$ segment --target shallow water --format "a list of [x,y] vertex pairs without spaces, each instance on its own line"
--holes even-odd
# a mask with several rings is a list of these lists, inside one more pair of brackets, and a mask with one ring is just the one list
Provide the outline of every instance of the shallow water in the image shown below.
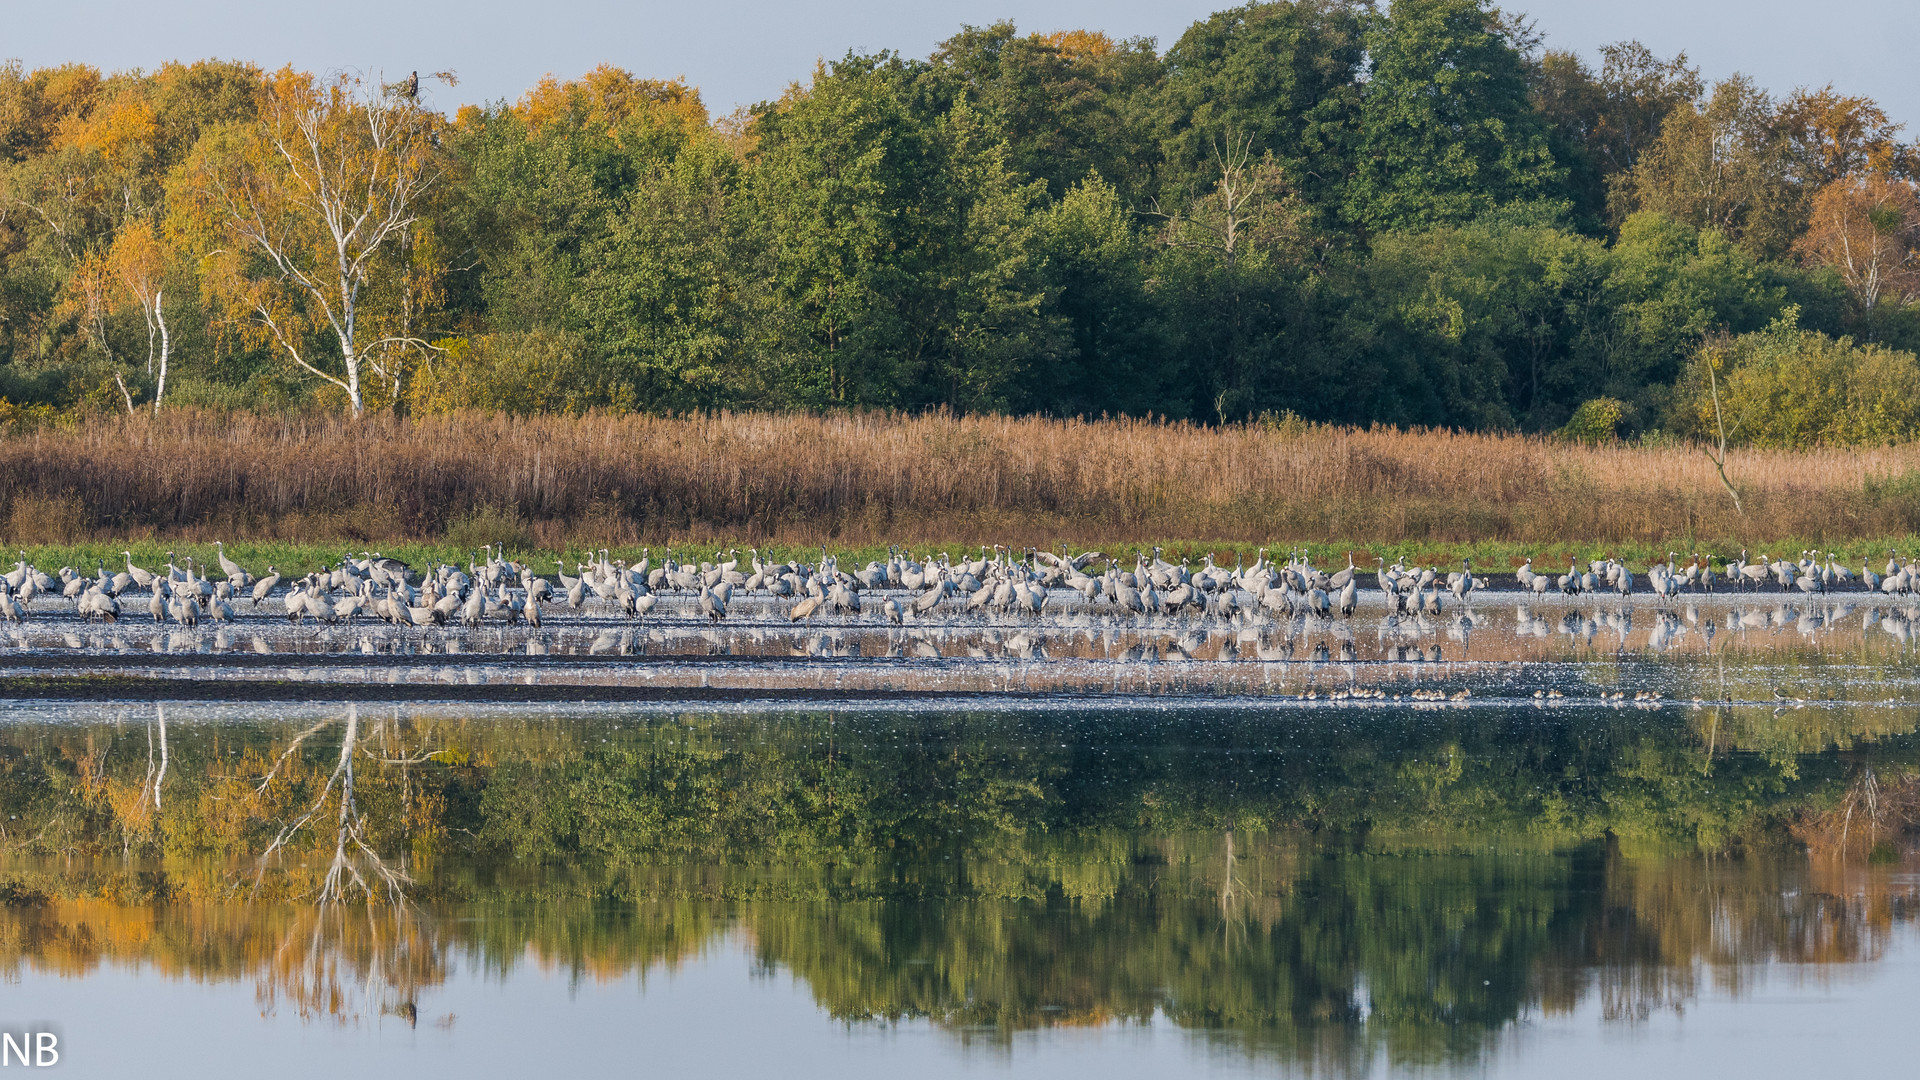
[[57,600],[0,639],[0,677],[118,675],[163,679],[406,687],[412,699],[435,687],[582,686],[617,698],[621,689],[779,695],[999,694],[1205,697],[1357,703],[1455,696],[1554,707],[1572,701],[1689,701],[1897,703],[1916,699],[1913,641],[1920,632],[1920,600],[1851,593],[1814,596],[1765,592],[1694,595],[1666,603],[1649,596],[1571,598],[1484,591],[1436,616],[1386,616],[1373,592],[1352,618],[1168,615],[1122,617],[1057,589],[1058,607],[1039,617],[954,612],[894,627],[876,614],[822,617],[795,627],[772,600],[742,597],[724,622],[700,619],[686,596],[668,597],[644,620],[622,619],[605,604],[550,615],[546,626],[401,629],[366,620],[344,625],[296,624],[246,607],[231,626],[157,626],[143,614],[110,624],[80,622]]
[[[1565,650],[1441,661],[1466,697],[1416,701],[1412,662],[1252,662],[1286,672],[1297,692],[1216,705],[1161,681],[1142,694],[1082,698],[915,700],[851,707],[327,703],[327,679],[371,667],[318,667],[312,701],[222,704],[18,701],[0,716],[0,962],[8,967],[0,1030],[48,1021],[76,1075],[181,1074],[239,1059],[295,1076],[358,1072],[480,1076],[556,1071],[698,1075],[1279,1074],[1748,1075],[1889,1065],[1919,978],[1920,854],[1908,829],[1920,806],[1920,717],[1904,643],[1845,622],[1718,632],[1709,650],[1648,649],[1637,610],[1626,651],[1518,634],[1512,611],[1476,609],[1466,648]],[[1314,678],[1399,690],[1403,699],[1303,697]],[[1168,667],[1088,655],[1070,663]]]

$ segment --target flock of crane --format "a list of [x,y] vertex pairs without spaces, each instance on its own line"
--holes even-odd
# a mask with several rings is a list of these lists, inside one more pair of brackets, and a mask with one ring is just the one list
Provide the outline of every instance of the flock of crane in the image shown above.
[[[113,621],[144,610],[156,623],[226,623],[263,605],[292,621],[349,622],[365,616],[405,627],[502,623],[540,627],[551,609],[585,614],[591,606],[631,618],[647,617],[665,594],[689,595],[696,617],[722,621],[739,596],[764,596],[792,622],[873,612],[896,625],[948,611],[1041,615],[1062,591],[1079,597],[1088,610],[1106,610],[1120,616],[1354,615],[1366,572],[1353,563],[1332,571],[1317,569],[1300,551],[1274,562],[1262,548],[1253,563],[1221,568],[1209,554],[1199,564],[1167,562],[1160,548],[1135,554],[1130,568],[1098,551],[1069,554],[984,546],[977,558],[917,560],[902,549],[850,571],[823,549],[817,563],[766,560],[753,548],[744,566],[734,550],[699,563],[679,563],[671,552],[656,566],[649,550],[634,564],[609,559],[606,548],[549,576],[488,546],[472,555],[465,569],[441,563],[421,573],[395,559],[369,552],[290,580],[272,566],[259,578],[234,561],[216,541],[217,580],[190,557],[156,572],[137,566],[126,551],[124,571],[100,565],[92,576],[69,566],[50,576],[22,559],[0,579],[0,619],[22,622],[37,598],[59,594],[81,618]],[[1812,593],[1859,588],[1888,595],[1913,593],[1920,584],[1920,563],[1903,563],[1891,552],[1883,575],[1862,562],[1858,576],[1827,553],[1804,551],[1796,562],[1765,557],[1750,563],[1746,552],[1715,570],[1711,558],[1670,556],[1643,571],[1649,592],[1667,601],[1684,592],[1770,587]],[[1487,583],[1467,559],[1453,572],[1376,560],[1372,573],[1388,614],[1438,615],[1449,597],[1462,604]],[[1559,574],[1538,573],[1529,559],[1514,575],[1522,592],[1633,596],[1637,574],[1611,556]]]

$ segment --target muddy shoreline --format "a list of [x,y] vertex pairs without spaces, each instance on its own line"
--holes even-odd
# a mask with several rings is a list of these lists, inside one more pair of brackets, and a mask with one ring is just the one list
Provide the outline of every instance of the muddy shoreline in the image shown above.
[[393,703],[436,702],[506,704],[531,703],[752,703],[904,701],[1034,700],[1059,699],[1060,695],[1040,692],[839,688],[763,688],[565,684],[488,684],[484,685],[315,683],[306,681],[167,678],[111,675],[33,676],[0,677],[0,702],[31,700],[77,701],[310,702],[320,697],[331,703]]

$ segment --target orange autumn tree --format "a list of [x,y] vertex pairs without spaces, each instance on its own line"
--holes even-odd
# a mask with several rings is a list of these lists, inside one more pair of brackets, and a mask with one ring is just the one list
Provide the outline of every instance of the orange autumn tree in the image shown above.
[[1884,302],[1903,306],[1920,300],[1920,202],[1912,183],[1876,172],[1845,177],[1823,188],[1814,197],[1809,228],[1796,242],[1795,250],[1806,264],[1829,267],[1838,273],[1857,303],[1865,310]]
[[[68,271],[53,314],[73,321],[81,331],[80,339],[111,364],[119,363],[109,335],[109,319],[115,308],[116,272],[108,253],[121,222],[148,211],[155,203],[154,115],[137,78],[118,76],[106,81],[91,67],[74,65],[33,76],[41,89],[37,109],[19,110],[37,115],[14,120],[30,120],[43,152],[28,160],[9,177],[8,200],[28,212],[51,242],[43,253]],[[130,410],[133,402],[118,371],[113,376]]]
[[677,144],[708,128],[708,115],[697,90],[680,80],[641,79],[622,69],[602,64],[577,79],[561,82],[548,74],[512,108],[534,134],[555,125],[607,134],[660,138]]
[[397,320],[381,299],[412,294],[405,283],[422,248],[414,242],[423,201],[442,177],[436,138],[439,118],[405,89],[370,85],[347,73],[326,82],[286,67],[268,78],[258,121],[204,137],[183,171],[177,201],[181,226],[205,251],[204,281],[210,297],[254,343],[271,346],[299,368],[341,389],[354,416],[364,413],[368,369],[385,379],[397,398],[401,371],[393,359],[396,346],[422,348],[426,343],[408,332],[390,333]]
[[1063,55],[1075,58],[1101,59],[1114,55],[1117,43],[1105,32],[1082,30],[1067,30],[1044,34],[1037,33],[1031,36],[1040,42],[1057,50]]
[[1776,121],[1803,180],[1819,186],[1859,173],[1898,173],[1913,166],[1913,148],[1896,141],[1903,125],[1893,122],[1882,108],[1869,97],[1837,93],[1831,84],[1817,91],[1798,90],[1781,103]]
[[1793,242],[1793,253],[1807,266],[1833,268],[1862,309],[1871,309],[1884,300],[1900,306],[1920,298],[1920,264],[1916,264],[1916,247],[1920,245],[1920,208],[1910,181],[1917,163],[1913,147],[1896,141],[1901,130],[1871,98],[1838,94],[1831,85],[1816,91],[1799,90],[1781,105],[1778,121],[1804,185],[1818,190],[1809,199],[1807,229]]

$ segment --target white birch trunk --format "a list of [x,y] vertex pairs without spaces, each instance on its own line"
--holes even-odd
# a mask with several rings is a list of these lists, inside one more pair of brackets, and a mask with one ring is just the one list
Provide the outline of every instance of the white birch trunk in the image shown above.
[[[155,294],[153,306],[153,316],[159,332],[158,377],[156,391],[153,407],[155,414],[159,412],[165,394],[169,361],[169,337],[162,308],[163,290],[158,290]],[[150,374],[152,362],[150,356]]]
[[152,794],[156,811],[161,808],[162,786],[168,767],[168,752],[167,735],[164,705],[156,704],[158,719],[160,759],[158,769],[153,781]]

